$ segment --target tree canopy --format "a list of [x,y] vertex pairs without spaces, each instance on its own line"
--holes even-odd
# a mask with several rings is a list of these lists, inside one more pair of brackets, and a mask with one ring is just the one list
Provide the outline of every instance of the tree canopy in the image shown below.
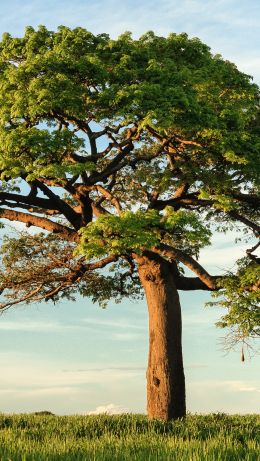
[[[240,72],[234,64],[211,52],[198,38],[191,39],[185,34],[170,34],[166,39],[149,32],[135,40],[128,32],[113,40],[106,34],[95,35],[81,28],[72,29],[62,26],[54,33],[41,26],[36,30],[29,26],[21,39],[4,34],[0,46],[0,218],[43,229],[39,234],[24,232],[15,237],[7,236],[2,247],[1,288],[4,298],[2,309],[23,301],[54,300],[79,293],[101,303],[112,298],[119,299],[123,296],[139,296],[142,292],[138,272],[138,256],[153,255],[171,263],[178,290],[205,289],[221,296],[216,300],[228,310],[218,325],[231,328],[238,339],[259,335],[259,260],[254,254],[259,236],[259,214],[260,134],[259,89],[250,76]],[[199,250],[210,243],[211,233],[217,230],[224,232],[229,229],[240,232],[237,236],[247,237],[250,247],[234,273],[210,274],[198,262]],[[193,278],[183,273],[183,266],[194,272]],[[101,271],[106,265],[110,270]]]

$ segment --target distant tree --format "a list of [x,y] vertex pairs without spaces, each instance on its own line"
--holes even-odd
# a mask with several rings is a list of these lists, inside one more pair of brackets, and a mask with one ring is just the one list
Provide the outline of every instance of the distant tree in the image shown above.
[[[6,236],[2,248],[1,290],[5,298],[2,309],[21,302],[54,301],[79,294],[103,304],[108,300],[139,296],[144,289],[148,305],[150,346],[147,376],[147,407],[149,417],[167,420],[185,416],[185,381],[183,368],[181,311],[178,290],[209,290],[221,296],[215,301],[227,308],[219,326],[232,329],[232,342],[259,335],[259,260],[254,253],[258,245],[255,241],[238,264],[236,272],[217,276],[211,275],[198,262],[200,248],[210,244],[211,231],[244,230],[249,238],[258,238],[260,125],[259,108],[259,89],[249,76],[238,71],[235,65],[211,54],[210,49],[196,38],[190,39],[184,34],[159,37],[150,31],[135,41],[128,32],[113,41],[106,33],[95,36],[82,28],[70,29],[62,26],[55,33],[40,25],[38,30],[28,27],[23,38],[13,38],[6,32],[0,44],[0,165],[1,183],[0,202],[2,219],[19,222],[42,229],[40,233],[32,234],[23,231],[18,238]],[[186,267],[196,275],[190,277],[182,269]]]

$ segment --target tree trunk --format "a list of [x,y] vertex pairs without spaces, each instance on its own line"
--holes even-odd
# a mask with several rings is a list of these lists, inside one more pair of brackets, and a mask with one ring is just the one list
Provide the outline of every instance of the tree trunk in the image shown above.
[[147,412],[149,417],[161,419],[166,421],[172,419],[184,417],[186,413],[185,392],[185,382],[182,353],[182,332],[181,309],[178,293],[174,281],[174,272],[170,263],[155,255],[152,257],[138,257],[139,271],[140,279],[145,291],[148,305],[149,317],[149,354],[147,374]]

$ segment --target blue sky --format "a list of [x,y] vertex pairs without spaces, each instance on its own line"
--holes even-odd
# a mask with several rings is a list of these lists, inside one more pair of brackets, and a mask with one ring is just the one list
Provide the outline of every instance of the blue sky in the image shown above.
[[[0,317],[0,363],[2,374],[0,385],[0,412],[26,412],[47,409],[59,414],[95,412],[106,410],[110,412],[128,411],[145,412],[145,372],[147,357],[147,316],[145,302],[134,303],[127,300],[119,305],[110,304],[107,309],[103,310],[86,299],[78,299],[76,303],[65,302],[57,306],[47,304],[11,309]],[[173,32],[187,32],[191,37],[196,36],[209,45],[213,51],[236,63],[241,70],[253,76],[255,81],[260,85],[260,27],[260,4],[258,0],[220,0],[216,1],[186,0],[137,1],[101,0],[93,2],[80,0],[68,1],[36,1],[1,0],[0,34],[7,31],[14,35],[22,35],[26,25],[45,25],[54,31],[60,23],[72,27],[82,26],[94,33],[106,32],[115,37],[129,29],[136,37],[151,29],[161,36]],[[243,365],[240,361],[239,352],[233,352],[226,356],[221,348],[220,341],[224,333],[213,326],[219,315],[219,311],[204,308],[204,302],[211,297],[206,293],[182,294],[183,314],[184,355],[186,371],[188,411],[196,412],[223,411],[233,413],[257,412],[259,405],[259,367],[256,356],[247,360]],[[204,249],[200,260],[212,271],[232,267],[240,250],[232,245],[233,235],[224,236],[219,235],[214,238],[214,249]]]

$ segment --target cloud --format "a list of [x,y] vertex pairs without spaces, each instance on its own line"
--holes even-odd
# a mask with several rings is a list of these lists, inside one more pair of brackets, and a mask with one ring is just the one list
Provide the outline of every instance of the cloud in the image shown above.
[[114,321],[106,320],[94,319],[86,318],[82,320],[85,324],[108,327],[109,328],[133,329],[142,330],[147,330],[146,326],[142,325],[134,324],[128,321],[128,319],[121,319]]
[[217,412],[222,411],[226,413],[238,413],[242,414],[249,413],[256,413],[259,406],[259,387],[255,381],[233,380],[206,380],[188,383],[187,384],[187,407],[189,411],[202,413]]
[[77,328],[80,328],[80,326],[71,325],[67,325],[59,323],[39,321],[36,322],[32,321],[23,322],[15,321],[10,321],[0,320],[0,330],[7,331],[13,331],[36,332],[34,333],[43,332],[50,332],[50,333],[62,331],[69,329],[69,330]]
[[81,390],[75,387],[57,386],[55,387],[50,387],[19,389],[16,388],[0,389],[0,396],[5,396],[24,398],[42,396],[55,396],[70,395],[81,392]]
[[141,335],[140,334],[132,333],[113,333],[112,336],[112,340],[121,341],[134,341],[141,337]]
[[[84,362],[74,366],[74,369],[65,370],[57,362],[55,358],[43,359],[36,356],[33,352],[26,354],[13,352],[0,352],[1,373],[0,392],[0,411],[13,412],[22,412],[35,411],[40,408],[47,408],[57,414],[82,413],[82,408],[91,409],[92,405],[98,406],[102,395],[106,395],[109,400],[121,396],[122,401],[128,402],[130,392],[133,399],[132,388],[144,387],[145,373],[144,368],[131,365],[117,366],[107,363],[98,367],[94,365],[84,368]],[[134,406],[138,397],[130,403]],[[73,366],[69,361],[68,366]]]
[[[34,355],[18,353],[16,354],[7,352],[0,354],[0,358],[2,374],[0,386],[0,390],[9,389],[37,389],[50,388],[55,389],[61,387],[76,387],[101,384],[102,386],[105,382],[109,387],[113,384],[134,379],[145,373],[142,367],[126,366],[117,366],[106,364],[104,366],[84,368],[64,369],[57,367],[56,361],[46,360],[39,360]],[[13,383],[17,383],[16,387]]]
[[235,381],[224,381],[220,383],[217,384],[217,387],[221,387],[227,389],[229,389],[235,392],[260,392],[260,388],[253,386],[249,383],[245,383],[247,382],[236,380],[238,381],[233,380]]
[[[26,321],[11,321],[0,318],[0,331],[7,332],[17,332],[40,333],[60,333],[78,331],[91,330],[91,332],[97,334],[102,332],[102,335],[106,334],[111,340],[120,341],[133,341],[143,336],[142,332],[146,332],[147,328],[141,325],[134,325],[128,322],[106,321],[95,319],[85,319],[79,324],[73,324],[57,322],[36,321],[32,321],[29,319]],[[114,332],[113,329],[129,330],[127,329],[137,330],[138,333],[133,331],[129,332],[128,331]],[[105,333],[103,330],[104,326],[106,328]]]
[[[36,26],[40,24],[46,24],[48,28],[56,29],[58,25],[64,24],[70,27],[83,26],[95,33],[108,32],[113,38],[126,30],[132,30],[138,36],[147,31],[153,29],[156,33],[166,35],[171,31],[180,32],[186,31],[193,36],[203,36],[204,40],[209,41],[218,48],[220,46],[225,50],[233,49],[234,52],[247,45],[247,35],[249,40],[253,32],[257,37],[259,21],[259,4],[257,0],[250,0],[250,8],[247,0],[219,0],[215,3],[211,0],[184,0],[180,2],[176,0],[161,0],[159,9],[158,2],[154,0],[140,2],[136,0],[127,0],[123,2],[119,0],[98,0],[94,2],[90,0],[77,0],[73,2],[66,0],[58,0],[54,2],[50,0],[43,2],[39,0],[25,0],[22,4],[17,0],[11,2],[1,1],[2,17],[0,21],[0,30],[12,30],[15,34],[23,32],[24,27],[28,24]],[[256,46],[253,42],[248,50],[248,56]],[[236,41],[241,41],[241,47],[236,46]]]
[[119,405],[116,405],[112,403],[110,403],[110,404],[98,406],[95,410],[90,411],[85,414],[89,415],[93,415],[104,414],[112,415],[128,413],[130,412],[130,410]]
[[73,371],[80,372],[95,372],[114,371],[135,371],[133,372],[140,371],[144,371],[145,367],[124,366],[109,366],[111,367],[93,368],[85,368],[74,370],[72,370],[64,369],[63,372],[69,372]]
[[260,387],[256,383],[251,381],[235,380],[206,380],[204,381],[194,382],[190,384],[191,387],[196,388],[203,388],[203,392],[207,392],[216,391],[222,393],[260,393]]
[[239,387],[239,391],[244,392],[260,392],[260,389],[256,388],[257,387],[253,387],[247,386],[249,387]]

